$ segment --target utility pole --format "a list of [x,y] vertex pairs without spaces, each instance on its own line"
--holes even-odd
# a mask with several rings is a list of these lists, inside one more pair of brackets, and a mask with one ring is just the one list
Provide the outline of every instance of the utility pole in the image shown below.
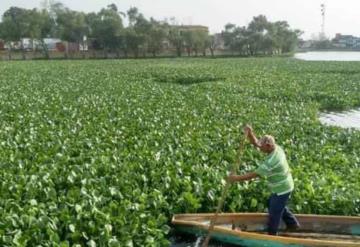
[[50,9],[50,1],[48,0],[43,0],[40,4],[43,9],[48,11],[49,13]]
[[322,23],[321,28],[320,39],[323,40],[326,38],[325,31],[325,21],[326,11],[326,7],[324,3],[319,7],[321,7]]

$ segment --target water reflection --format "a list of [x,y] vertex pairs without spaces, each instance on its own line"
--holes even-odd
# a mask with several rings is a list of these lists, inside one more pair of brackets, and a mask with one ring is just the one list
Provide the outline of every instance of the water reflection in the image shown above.
[[342,112],[337,112],[321,113],[319,118],[322,123],[326,125],[336,126],[344,128],[355,128],[360,130],[360,107],[359,109],[350,111]]

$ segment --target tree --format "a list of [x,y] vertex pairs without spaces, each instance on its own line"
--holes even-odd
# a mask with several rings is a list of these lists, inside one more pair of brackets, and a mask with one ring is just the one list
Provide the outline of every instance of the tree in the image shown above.
[[184,38],[180,29],[179,26],[170,26],[168,36],[168,38],[171,44],[175,47],[177,56],[180,57],[181,57],[184,44]]
[[16,36],[14,39],[14,35],[12,31],[14,30],[15,26],[15,24],[11,21],[8,19],[3,18],[3,20],[0,24],[0,36],[8,46],[8,59],[11,60],[12,58],[12,41],[16,39]]
[[181,36],[182,34],[183,43],[186,50],[188,54],[188,56],[191,56],[192,50],[194,46],[195,41],[194,32],[190,30],[185,30],[187,31],[182,31]]
[[[80,44],[84,45],[84,38],[88,33],[88,29],[86,21],[86,15],[81,12],[73,11],[67,8],[61,8],[57,10],[56,15],[57,30],[60,38],[68,42],[77,43],[78,47]],[[68,57],[68,43],[66,46],[65,57]]]
[[127,12],[128,19],[129,23],[129,26],[134,26],[136,22],[139,15],[139,11],[138,8],[134,7],[131,7]]
[[217,48],[218,46],[217,40],[215,35],[209,35],[207,39],[207,44],[206,42],[208,49],[209,47],[210,53],[211,51],[211,56],[214,57],[214,52]]
[[129,24],[127,35],[127,39],[128,45],[134,54],[135,57],[138,57],[140,51],[142,51],[144,58],[146,55],[146,53],[149,49],[149,45],[151,41],[150,39],[154,37],[159,30],[153,29],[156,23],[149,21],[139,12],[137,8],[134,7],[129,9],[127,13]]
[[234,50],[235,44],[235,36],[234,32],[235,32],[236,25],[231,23],[229,23],[225,25],[225,29],[226,30],[222,31],[222,36],[224,40],[224,45],[230,49],[232,51]]
[[152,57],[156,57],[156,54],[160,52],[162,50],[163,46],[163,41],[165,40],[168,28],[167,24],[161,23],[152,18],[150,20],[150,25],[151,25],[150,29],[148,33],[148,51],[154,56]]
[[202,52],[204,56],[206,55],[206,51],[208,40],[208,32],[203,30],[197,30],[195,29],[187,30],[186,29],[181,31],[182,41],[183,39],[183,44],[187,51],[189,57],[193,51],[194,52],[197,57],[199,52]]
[[249,24],[247,29],[249,33],[249,47],[251,55],[255,55],[259,52],[264,52],[265,54],[267,43],[272,42],[270,41],[271,37],[267,36],[271,24],[268,22],[266,17],[262,15],[257,16],[253,18],[253,19]]
[[329,49],[333,47],[332,42],[328,39],[320,39],[322,40],[318,40],[314,41],[313,46],[314,48],[322,50],[320,49]]
[[41,46],[44,57],[44,58],[48,59],[50,58],[48,48],[46,44],[44,39],[50,37],[55,27],[55,22],[51,17],[48,11],[44,9],[45,10],[41,10],[33,9],[30,13],[29,23],[30,27],[29,32],[29,36],[33,43],[33,50],[34,48],[34,41],[39,41]]
[[265,15],[260,15],[252,18],[254,19],[249,23],[248,28],[251,31],[255,32],[259,32],[261,33],[268,29],[269,25],[269,23]]
[[121,46],[120,41],[122,40],[121,36],[123,31],[123,26],[122,19],[119,12],[117,12],[117,7],[113,4],[106,7],[108,8],[103,8],[100,12],[96,13],[91,13],[87,15],[87,23],[89,27],[89,31],[90,35],[93,40],[93,45],[94,43],[96,48],[103,49],[105,59],[108,55],[108,51],[115,51]]
[[207,41],[208,37],[208,32],[203,30],[194,30],[194,44],[193,48],[195,53],[195,56],[198,56],[198,53],[201,52],[202,52],[203,56],[206,56]]
[[[14,42],[20,41],[23,59],[27,58],[23,41],[27,37],[40,43],[45,58],[50,58],[44,39],[50,37],[57,37],[67,42],[65,57],[68,57],[68,42],[76,43],[85,47],[84,37],[88,37],[94,50],[103,50],[104,58],[108,57],[108,52],[116,52],[118,58],[122,50],[126,56],[131,52],[135,58],[141,54],[145,56],[150,52],[154,57],[161,52],[164,44],[168,41],[176,50],[176,55],[181,56],[185,47],[188,56],[201,53],[205,56],[208,48],[213,56],[217,45],[217,40],[215,36],[211,35],[205,30],[179,26],[175,19],[171,19],[169,23],[165,22],[160,22],[152,18],[148,19],[134,7],[126,11],[129,25],[124,29],[122,16],[127,16],[120,11],[115,4],[111,4],[97,12],[87,14],[69,9],[62,4],[53,0],[43,1],[43,10],[30,10],[12,7],[5,12],[0,23],[0,35],[9,47],[9,56],[10,60]],[[294,51],[302,31],[291,29],[287,21],[270,22],[264,15],[254,16],[248,26],[237,26],[233,24],[227,24],[221,34],[225,45],[233,54],[244,55],[270,55]],[[325,41],[316,45],[320,47],[329,47],[329,43]]]
[[296,46],[298,42],[298,40],[302,33],[300,30],[291,30],[289,24],[285,21],[279,21],[272,24],[270,32],[272,36],[274,41],[274,45],[276,53],[280,54],[284,52],[291,52]]
[[124,32],[124,33],[125,46],[126,50],[125,52],[127,55],[130,50],[137,59],[138,55],[139,57],[140,47],[144,42],[144,37],[140,34],[138,33],[134,27],[128,27]]
[[262,15],[254,17],[247,27],[238,27],[233,24],[227,24],[224,31],[222,33],[225,45],[232,51],[235,51],[242,55],[255,55],[260,54],[271,55],[275,53],[280,54],[283,52],[290,52],[294,49],[302,32],[298,30],[291,30],[287,22],[283,21],[275,22],[269,22],[265,16]]
[[9,48],[9,59],[11,59],[12,42],[20,42],[22,53],[22,59],[26,59],[25,49],[23,39],[24,38],[29,36],[29,10],[21,8],[15,7],[11,7],[6,11],[4,13],[2,19],[2,23],[1,27],[2,31],[2,35],[4,39],[7,43]]
[[246,27],[238,27],[235,25],[230,23],[225,26],[225,30],[222,34],[222,35],[224,39],[225,46],[229,47],[230,49],[231,50],[236,52],[240,55],[242,55],[247,54],[250,40],[249,39],[249,33]]

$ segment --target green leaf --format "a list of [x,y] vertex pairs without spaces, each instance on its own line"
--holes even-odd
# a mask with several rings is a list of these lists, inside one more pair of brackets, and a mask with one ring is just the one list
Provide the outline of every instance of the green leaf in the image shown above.
[[256,208],[258,203],[256,199],[254,198],[252,198],[251,201],[250,207],[252,208]]
[[69,225],[69,230],[74,233],[76,230],[74,225],[72,224]]
[[87,246],[92,247],[96,247],[97,246],[95,242],[96,241],[91,240],[87,242]]

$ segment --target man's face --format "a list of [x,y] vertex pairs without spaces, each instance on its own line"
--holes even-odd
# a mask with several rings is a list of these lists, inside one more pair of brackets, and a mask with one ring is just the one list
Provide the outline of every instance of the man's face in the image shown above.
[[262,152],[266,153],[270,153],[274,150],[274,146],[273,145],[264,143],[265,144],[261,144],[260,149]]

